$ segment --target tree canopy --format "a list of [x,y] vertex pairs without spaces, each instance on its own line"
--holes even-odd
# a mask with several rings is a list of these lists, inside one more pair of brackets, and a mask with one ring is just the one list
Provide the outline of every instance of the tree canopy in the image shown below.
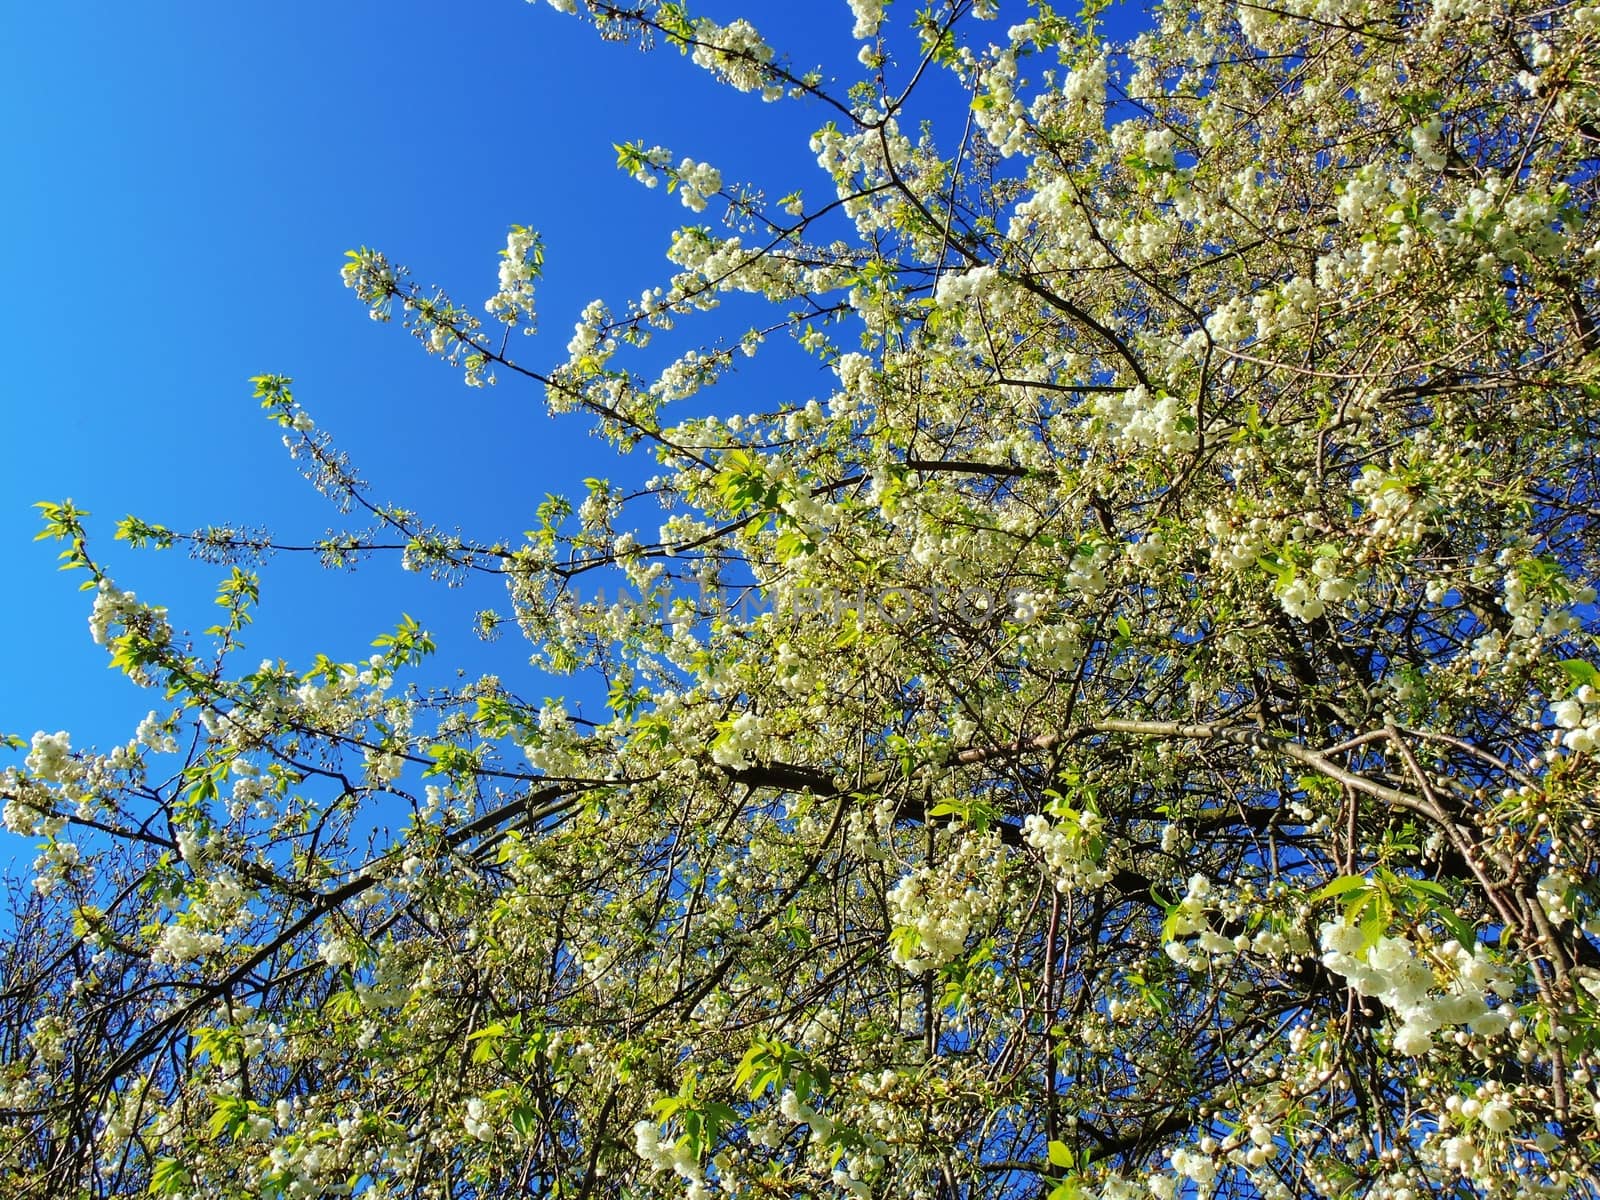
[[[451,535],[373,492],[281,375],[253,380],[295,463],[353,522],[315,548],[331,566],[381,555],[488,596],[480,631],[608,698],[600,720],[486,677],[440,684],[419,623],[379,631],[370,660],[251,661],[243,646],[271,536],[123,520],[117,538],[225,563],[218,625],[192,638],[99,565],[96,524],[67,502],[42,505],[47,531],[92,592],[91,634],[157,707],[126,743],[97,751],[39,732],[0,779],[6,828],[39,844],[0,950],[0,1174],[7,1197],[740,1197],[1526,1197],[1600,1194],[1600,666],[1596,666],[1600,238],[1591,219],[1600,135],[1600,8],[1488,0],[1165,3],[1131,43],[1107,43],[1095,9],[938,0],[915,12],[849,0],[862,55],[848,89],[787,58],[743,18],[724,24],[664,1],[549,0],[550,7],[726,83],[729,102],[810,105],[817,188],[780,197],[660,146],[617,145],[624,172],[673,191],[700,220],[671,233],[659,286],[585,307],[564,355],[527,353],[545,247],[534,229],[512,226],[486,306],[422,287],[380,249],[352,250],[342,278],[375,319],[400,324],[473,383],[526,389],[597,435],[595,475],[551,495],[521,539]],[[747,356],[810,360],[788,395],[740,388]],[[936,87],[962,99],[919,127],[918,99]]]

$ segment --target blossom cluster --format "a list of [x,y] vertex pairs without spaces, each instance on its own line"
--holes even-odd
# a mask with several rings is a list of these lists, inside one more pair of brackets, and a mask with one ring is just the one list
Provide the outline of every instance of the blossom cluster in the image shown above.
[[1358,582],[1356,576],[1341,574],[1337,551],[1315,556],[1308,575],[1295,570],[1279,587],[1278,598],[1285,611],[1302,622],[1311,622],[1324,615],[1329,605],[1341,604],[1355,594]]
[[783,81],[771,68],[775,52],[749,21],[741,17],[723,26],[708,18],[702,17],[694,20],[692,61],[741,92],[760,91],[764,101],[778,100],[784,93]]
[[885,0],[849,0],[851,11],[854,18],[852,37],[860,40],[875,37],[884,18]]
[[198,927],[194,924],[180,920],[172,922],[164,927],[151,951],[151,961],[160,964],[178,965],[214,954],[223,948],[225,940],[221,933]]
[[1491,1008],[1488,999],[1492,994],[1508,998],[1514,993],[1513,981],[1479,946],[1471,952],[1452,941],[1441,947],[1440,956],[1450,973],[1449,988],[1440,992],[1433,968],[1417,954],[1409,938],[1382,936],[1370,943],[1360,927],[1340,920],[1321,925],[1322,964],[1345,979],[1358,994],[1377,998],[1400,1020],[1392,1035],[1396,1052],[1411,1057],[1424,1057],[1434,1046],[1434,1033],[1447,1026],[1467,1026],[1479,1036],[1492,1037],[1504,1032],[1515,1017],[1515,1010],[1506,1005]]
[[688,1138],[664,1138],[658,1123],[648,1120],[640,1120],[633,1128],[635,1153],[655,1172],[671,1170],[686,1182],[686,1200],[710,1200],[712,1192],[706,1185],[704,1171],[692,1150]]
[[485,303],[486,313],[508,326],[522,324],[524,334],[533,334],[536,315],[533,287],[541,272],[543,261],[543,244],[535,231],[522,225],[513,225],[508,233],[506,246],[501,252],[498,291]]
[[1096,399],[1094,410],[1106,423],[1115,443],[1122,448],[1144,447],[1166,454],[1183,453],[1194,449],[1199,443],[1191,407],[1175,396],[1162,393],[1153,398],[1142,384],[1125,390],[1108,393]]
[[712,760],[719,765],[733,769],[741,769],[749,765],[752,755],[762,744],[766,727],[764,720],[757,713],[745,712],[725,723],[712,745]]
[[52,837],[64,827],[65,819],[56,810],[56,795],[52,790],[19,772],[13,767],[8,767],[0,776],[0,795],[4,795],[3,822],[7,831],[24,836],[36,835]]
[[138,633],[156,646],[164,645],[171,639],[171,628],[167,621],[165,608],[148,606],[139,602],[133,592],[118,588],[111,580],[102,578],[97,588],[89,622],[92,637],[97,645],[106,645],[116,627]]
[[1559,735],[1561,745],[1577,754],[1593,754],[1600,745],[1600,697],[1591,686],[1584,685],[1571,697],[1552,706],[1555,725],[1562,731]]
[[704,212],[708,200],[720,190],[722,183],[720,171],[708,164],[685,156],[673,167],[671,151],[660,145],[645,149],[638,147],[623,147],[623,164],[629,168],[632,176],[649,187],[656,187],[663,176],[668,180],[669,188],[677,188],[682,204],[696,212]]
[[1097,813],[1086,808],[1054,823],[1041,814],[1030,814],[1024,821],[1022,833],[1024,841],[1041,855],[1057,889],[1063,892],[1099,887],[1113,875],[1106,862],[1101,833],[1105,820]]
[[981,835],[969,832],[961,835],[951,854],[936,866],[922,866],[901,878],[886,896],[891,927],[891,957],[895,963],[917,976],[950,963],[961,954],[972,932],[993,911],[997,900],[993,883],[1001,857],[1001,843],[994,832]]
[[[1164,947],[1166,955],[1181,966],[1201,970],[1229,961],[1246,952],[1268,957],[1280,956],[1289,949],[1290,940],[1281,932],[1266,923],[1252,933],[1241,929],[1231,935],[1215,927],[1211,915],[1216,912],[1225,924],[1240,925],[1254,898],[1248,895],[1224,894],[1206,874],[1195,873],[1188,879],[1184,895],[1167,915],[1166,928],[1169,938]],[[1170,823],[1163,832],[1163,845],[1171,844],[1175,847],[1182,837]]]

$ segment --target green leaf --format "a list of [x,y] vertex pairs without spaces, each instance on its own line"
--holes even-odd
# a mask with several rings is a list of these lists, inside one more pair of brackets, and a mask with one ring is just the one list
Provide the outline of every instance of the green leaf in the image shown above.
[[223,1095],[216,1098],[215,1109],[208,1124],[212,1138],[219,1138],[225,1135],[235,1136],[242,1130],[251,1114],[251,1103],[243,1098]]
[[1263,553],[1256,558],[1256,566],[1265,572],[1274,576],[1278,579],[1280,586],[1287,586],[1294,578],[1294,565],[1284,562],[1277,554]]
[[1359,923],[1364,943],[1368,947],[1375,946],[1388,932],[1390,924],[1390,915],[1381,904],[1374,904],[1370,913]]
[[186,1167],[180,1161],[170,1158],[157,1160],[151,1171],[149,1187],[149,1194],[153,1196],[166,1196],[178,1193],[189,1185],[190,1177]]
[[1076,1160],[1073,1151],[1059,1140],[1051,1140],[1048,1144],[1048,1155],[1051,1165],[1061,1168],[1070,1169],[1075,1165]]
[[1576,689],[1586,685],[1600,690],[1600,670],[1587,661],[1578,659],[1567,659],[1557,663]]
[[1371,881],[1365,875],[1348,875],[1336,878],[1317,890],[1310,898],[1313,904],[1329,898],[1335,897],[1370,886]]
[[1433,910],[1433,914],[1437,917],[1457,942],[1468,952],[1472,951],[1477,941],[1477,931],[1472,924],[1458,915],[1450,905],[1442,905]]
[[1448,890],[1438,883],[1430,880],[1409,878],[1403,878],[1399,881],[1404,889],[1418,895],[1426,895],[1447,901],[1451,898]]

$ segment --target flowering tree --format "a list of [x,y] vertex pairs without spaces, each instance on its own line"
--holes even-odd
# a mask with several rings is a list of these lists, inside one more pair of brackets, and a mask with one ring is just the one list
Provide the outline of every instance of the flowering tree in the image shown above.
[[[613,38],[680,51],[736,91],[814,106],[822,193],[774,198],[660,147],[618,146],[621,167],[720,221],[677,230],[661,285],[624,304],[591,303],[555,367],[512,354],[504,334],[532,326],[542,243],[514,226],[483,317],[366,248],[349,255],[345,284],[477,383],[524,386],[659,472],[639,489],[590,478],[581,498],[551,497],[521,542],[468,541],[376,499],[280,376],[257,378],[256,395],[315,485],[364,522],[318,548],[335,565],[397,546],[407,568],[505,587],[481,628],[516,627],[540,666],[603,684],[608,717],[590,723],[482,678],[446,691],[409,687],[432,643],[412,621],[378,638],[370,661],[234,662],[269,538],[123,521],[118,538],[234,560],[206,646],[175,638],[164,613],[107,577],[71,504],[44,506],[48,529],[94,590],[92,635],[159,705],[128,743],[97,754],[41,732],[0,782],[6,827],[40,842],[34,878],[1,950],[0,1168],[8,1196],[941,1196],[1566,1196],[1600,1192],[1599,668],[1594,664],[1600,241],[1590,220],[1600,139],[1600,8],[1471,0],[1168,4],[1128,47],[1038,2],[997,22],[993,0],[937,0],[891,35],[880,0],[851,0],[863,74],[845,94],[789,65],[746,20],[723,25],[662,1],[550,0]],[[743,355],[810,354],[829,382],[745,414],[726,406]],[[946,75],[971,99],[953,127],[913,128],[918,98]],[[732,292],[765,298],[771,321],[743,333],[713,311]],[[366,814],[399,798],[410,821],[380,832]]]

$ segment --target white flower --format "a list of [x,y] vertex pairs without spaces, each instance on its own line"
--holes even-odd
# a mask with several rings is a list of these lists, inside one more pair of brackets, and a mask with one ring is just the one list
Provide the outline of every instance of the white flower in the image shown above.
[[1288,614],[1308,623],[1317,619],[1326,611],[1324,602],[1313,592],[1304,578],[1297,575],[1279,594],[1280,603]]
[[1509,1104],[1500,1099],[1495,1099],[1484,1105],[1478,1115],[1478,1120],[1493,1133],[1507,1133],[1515,1124],[1515,1115]]
[[1106,95],[1107,67],[1105,55],[1101,55],[1083,68],[1070,72],[1062,88],[1063,94],[1068,100],[1081,104],[1104,103]]
[[63,730],[49,735],[40,730],[34,734],[31,740],[30,752],[24,761],[27,769],[39,780],[47,782],[63,782],[74,773],[69,734]]
[[185,925],[174,923],[166,927],[151,954],[151,961],[155,963],[180,964],[216,952],[222,948],[223,939],[220,934],[207,932]]
[[893,961],[915,976],[953,961],[963,951],[972,929],[986,919],[995,906],[994,898],[979,882],[995,875],[1002,848],[995,834],[980,835],[969,835],[935,868],[923,867],[903,877],[886,896],[890,922],[896,934],[891,952]]
[[857,39],[867,39],[875,36],[883,20],[884,0],[847,0],[855,19],[851,37]]
[[353,961],[355,957],[354,953],[348,941],[340,937],[334,937],[318,943],[317,954],[328,966],[336,969]]
[[1172,1153],[1170,1160],[1174,1169],[1194,1182],[1203,1186],[1208,1184],[1216,1177],[1217,1167],[1210,1157],[1186,1148],[1180,1148]]
[[750,761],[749,754],[759,746],[766,725],[758,714],[746,712],[724,726],[724,731],[712,745],[712,759],[719,765],[738,770],[747,767]]
[[140,745],[157,752],[172,752],[177,750],[177,740],[166,730],[164,721],[152,709],[137,727],[134,740]]
[[1401,968],[1414,960],[1413,950],[1408,940],[1403,938],[1380,937],[1368,952],[1368,964],[1375,970],[1386,974]]
[[1148,162],[1157,167],[1171,167],[1175,160],[1174,152],[1175,134],[1171,129],[1161,128],[1147,131],[1143,138],[1142,147],[1144,156]]
[[477,1140],[486,1142],[494,1139],[494,1125],[487,1119],[485,1105],[482,1099],[474,1097],[468,1100],[463,1117],[463,1127],[466,1133]]
[[1476,1017],[1468,1023],[1471,1030],[1480,1036],[1488,1038],[1500,1036],[1509,1028],[1510,1018],[1503,1011],[1496,1009],[1484,1013]]
[[708,164],[696,162],[689,158],[684,158],[679,164],[675,173],[681,202],[693,211],[700,212],[705,210],[708,199],[721,188],[721,173]]
[[1359,953],[1364,944],[1364,938],[1359,928],[1343,921],[1323,923],[1319,930],[1321,947],[1328,954],[1344,956],[1353,956]]
[[1430,1032],[1419,1025],[1408,1022],[1399,1027],[1395,1033],[1393,1043],[1396,1052],[1411,1057],[1419,1057],[1428,1053],[1432,1048],[1432,1037]]
[[1572,914],[1567,898],[1572,888],[1572,881],[1561,872],[1553,872],[1540,879],[1536,887],[1536,897],[1550,920],[1559,927],[1571,918]]
[[198,836],[191,830],[185,829],[177,832],[176,839],[180,856],[185,862],[191,865],[197,864],[203,856],[203,844]]
[[743,92],[760,90],[764,101],[779,99],[784,92],[781,83],[774,80],[766,68],[774,56],[774,49],[765,43],[757,30],[745,18],[739,18],[722,27],[707,17],[696,18],[693,24],[695,47],[690,58],[694,63]]
[[1159,560],[1164,546],[1160,531],[1151,531],[1138,542],[1130,545],[1127,552],[1130,559],[1138,568],[1147,569],[1154,566]]

